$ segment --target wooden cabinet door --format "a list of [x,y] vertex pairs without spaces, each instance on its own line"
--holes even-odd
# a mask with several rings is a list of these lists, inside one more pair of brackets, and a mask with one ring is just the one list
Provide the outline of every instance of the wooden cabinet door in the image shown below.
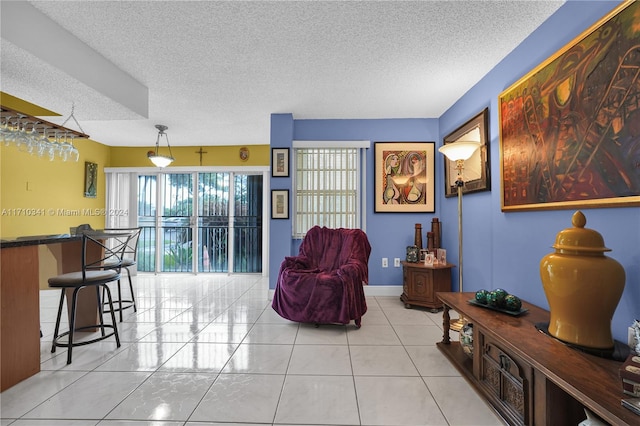
[[533,400],[533,368],[517,357],[504,351],[494,342],[486,338],[483,334],[479,333],[480,341],[478,346],[481,351],[480,357],[479,380],[488,397],[492,399],[499,411],[513,424],[534,425],[532,408]]
[[409,280],[409,287],[410,285],[409,293],[412,299],[419,302],[425,302],[432,304],[436,302],[433,284],[433,270],[416,269],[412,269],[408,272],[411,276]]

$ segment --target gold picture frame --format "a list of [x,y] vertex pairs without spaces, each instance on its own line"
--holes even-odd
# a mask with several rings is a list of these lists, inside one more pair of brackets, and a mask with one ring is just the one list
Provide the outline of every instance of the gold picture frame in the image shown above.
[[84,197],[89,198],[96,198],[97,194],[97,164],[90,162],[85,162],[85,178],[84,193]]
[[435,148],[435,142],[376,142],[375,147],[375,212],[392,212],[396,213],[419,212],[435,212],[435,184],[434,180]]
[[524,76],[499,95],[501,211],[634,206],[640,205],[640,133],[638,125],[640,121],[640,38],[640,2],[624,2],[547,60]]
[[[444,144],[454,143],[460,141],[468,141],[470,140],[479,141],[481,145],[474,153],[464,164],[464,186],[461,187],[464,194],[473,192],[488,191],[491,189],[490,180],[490,167],[488,127],[488,108],[486,108],[443,139]],[[444,156],[445,182],[445,197],[453,197],[457,196],[457,174],[456,163]]]

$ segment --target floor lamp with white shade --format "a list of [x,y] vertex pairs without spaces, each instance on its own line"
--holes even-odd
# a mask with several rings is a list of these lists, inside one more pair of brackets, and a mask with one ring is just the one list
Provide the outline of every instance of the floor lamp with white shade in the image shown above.
[[[462,189],[464,185],[464,177],[463,173],[465,161],[471,157],[481,144],[477,141],[465,141],[462,140],[443,145],[439,150],[448,160],[456,162],[457,177],[456,182],[458,201],[458,234],[459,256],[458,275],[459,273],[459,292],[463,293],[463,238],[462,215]],[[463,323],[462,317],[459,320],[451,322],[451,329],[459,331]]]

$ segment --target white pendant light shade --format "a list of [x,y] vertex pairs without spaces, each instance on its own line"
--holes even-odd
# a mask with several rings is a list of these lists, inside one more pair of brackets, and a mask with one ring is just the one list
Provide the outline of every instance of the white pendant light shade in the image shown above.
[[[157,167],[165,167],[172,163],[174,159],[171,152],[171,148],[169,142],[167,134],[165,132],[169,127],[162,125],[156,125],[155,127],[159,130],[156,142],[155,151],[149,151],[147,155],[150,161]],[[169,154],[168,156],[159,154],[159,146],[160,140],[163,135],[166,140],[168,148]]]
[[158,167],[165,167],[172,163],[175,160],[171,157],[170,157],[159,155],[148,155],[148,157],[153,164]]

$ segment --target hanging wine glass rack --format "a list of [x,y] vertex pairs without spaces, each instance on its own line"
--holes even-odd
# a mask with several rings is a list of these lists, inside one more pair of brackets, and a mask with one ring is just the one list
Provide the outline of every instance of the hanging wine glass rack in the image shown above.
[[0,106],[0,119],[3,126],[8,122],[10,126],[14,119],[22,126],[30,131],[33,131],[33,129],[41,135],[53,136],[56,132],[78,139],[89,139],[90,136],[81,131],[77,131],[64,126],[49,122],[40,118],[29,115],[4,106]]

